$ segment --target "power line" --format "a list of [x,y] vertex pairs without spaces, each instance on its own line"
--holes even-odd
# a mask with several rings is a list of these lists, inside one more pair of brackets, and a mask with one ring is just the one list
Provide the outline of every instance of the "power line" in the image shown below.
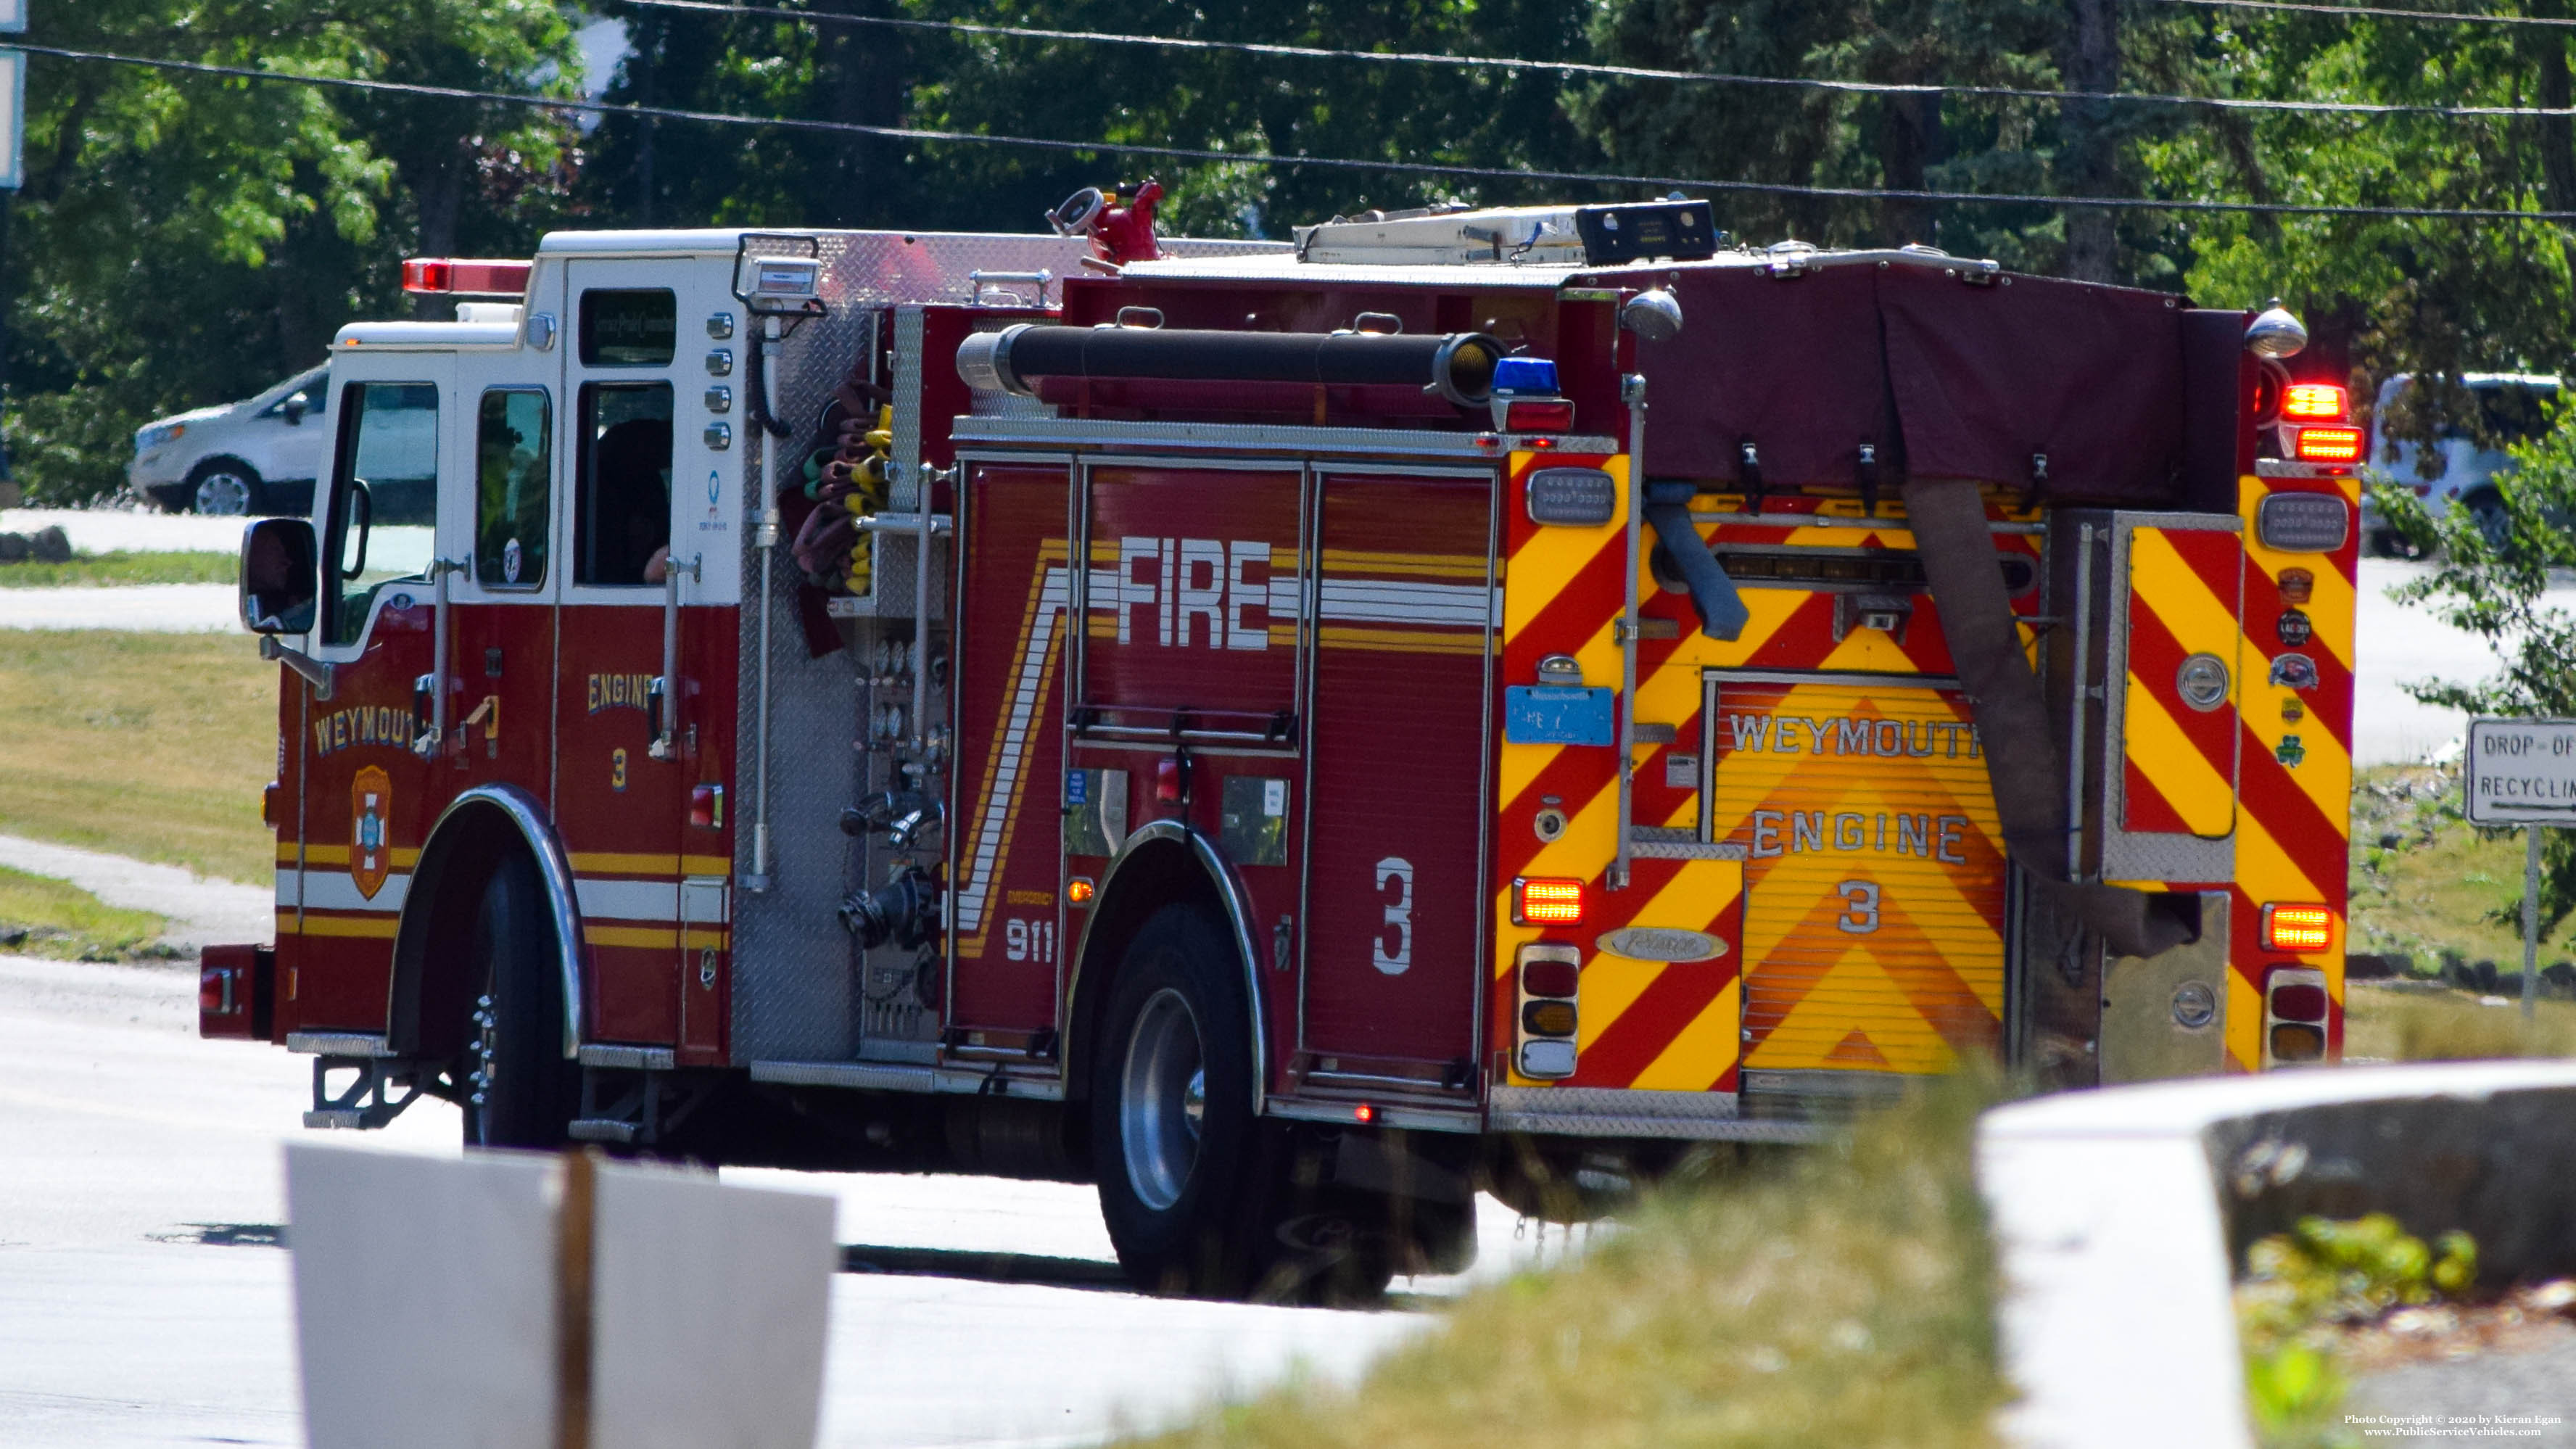
[[25,43],[11,49],[80,62],[126,65],[162,71],[362,92],[461,100],[591,114],[924,142],[1001,146],[1066,153],[1089,152],[1272,167],[1306,167],[1486,180],[1547,181],[1661,190],[1667,188],[1869,201],[1884,200],[2217,214],[2291,215],[2372,219],[2418,219],[2576,223],[2576,211],[2343,205],[1886,189],[1669,176],[1633,175],[1295,155],[1286,156],[1110,141],[1076,141],[799,118],[767,117],[350,77],[310,75]]
[[[2576,107],[2450,106],[2425,103],[2334,102],[2113,91],[2076,91],[2025,87],[1886,82],[1681,70],[1574,61],[1350,49],[1100,31],[1065,30],[889,16],[870,16],[701,0],[619,0],[628,6],[745,18],[776,18],[812,23],[1142,47],[1184,51],[1636,79],[1878,96],[1943,96],[2069,102],[2140,104],[2260,113],[2378,116],[2415,115],[2458,118],[2539,118],[2576,116]],[[2334,5],[2294,6],[2258,0],[2166,0],[2177,3],[2358,12]]]
[[[2380,18],[2443,23],[2470,23],[2515,27],[2576,28],[2576,18],[2504,15],[2468,12],[2417,10],[2393,7],[2321,3],[2317,0],[2154,0],[2158,3],[2214,9],[2325,15],[2358,18]],[[645,0],[627,0],[627,3],[645,3]]]

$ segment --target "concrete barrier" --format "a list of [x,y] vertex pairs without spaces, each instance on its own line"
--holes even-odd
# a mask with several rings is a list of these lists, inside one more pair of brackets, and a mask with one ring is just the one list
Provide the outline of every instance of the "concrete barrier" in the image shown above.
[[837,1264],[833,1198],[720,1185],[711,1173],[515,1153],[475,1153],[457,1160],[295,1142],[287,1148],[288,1203],[306,1427],[312,1449],[562,1449],[569,1444],[638,1449],[810,1449],[817,1429],[830,1287]]
[[2070,1093],[1996,1108],[1979,1125],[1976,1171],[1992,1217],[2004,1274],[2003,1345],[2008,1373],[2022,1396],[2004,1420],[2008,1439],[2034,1449],[2165,1449],[2178,1444],[2233,1449],[2253,1444],[2231,1293],[2234,1267],[2246,1244],[2313,1211],[2341,1218],[2385,1210],[2423,1239],[2461,1228],[2478,1239],[2482,1280],[2491,1285],[2576,1271],[2576,1062],[2489,1062],[2301,1071]]

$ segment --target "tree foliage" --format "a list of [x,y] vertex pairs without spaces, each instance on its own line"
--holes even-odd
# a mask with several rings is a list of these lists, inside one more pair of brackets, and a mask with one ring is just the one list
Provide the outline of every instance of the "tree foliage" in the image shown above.
[[[546,113],[38,58],[31,62],[26,127],[27,186],[16,200],[9,246],[11,412],[7,427],[21,478],[37,499],[78,500],[120,487],[132,428],[158,413],[240,397],[320,359],[333,331],[353,315],[399,308],[398,258],[416,248],[522,251],[561,210],[575,133]],[[78,2],[34,4],[30,38],[40,43],[324,76],[389,77],[507,90],[528,90],[560,75],[573,56],[566,17],[548,0],[82,0]]]
[[[2428,679],[2403,684],[2410,694],[2429,704],[2479,717],[2576,717],[2576,616],[2546,602],[2553,573],[2576,567],[2576,446],[2576,407],[2565,407],[2550,432],[2507,449],[2515,464],[2510,481],[2498,490],[2507,523],[2497,538],[2458,500],[2437,516],[2408,487],[2391,484],[2373,488],[2371,497],[2389,526],[2416,549],[2436,559],[2428,571],[2392,591],[2400,602],[2427,605],[2445,622],[2485,642],[2497,663],[2497,670],[2475,685]],[[2543,833],[2542,935],[2550,934],[2576,907],[2576,833],[2549,829]]]

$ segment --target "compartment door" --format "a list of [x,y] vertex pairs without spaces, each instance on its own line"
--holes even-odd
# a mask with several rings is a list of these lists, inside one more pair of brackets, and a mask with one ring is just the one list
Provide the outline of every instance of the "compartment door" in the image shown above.
[[1858,1085],[1858,1074],[1939,1072],[1964,1053],[1997,1047],[2004,1004],[2004,931],[2007,868],[1981,747],[1964,695],[1915,680],[1776,676],[1770,679],[1723,678],[1714,683],[1714,836],[1745,847],[1745,1090],[1829,1091]]
[[2101,776],[2108,788],[2101,869],[2108,880],[2212,884],[2232,878],[2239,740],[2237,667],[2243,550],[2233,520],[2181,515],[2121,514],[2114,529],[2108,690],[2108,757]]
[[1075,594],[1069,543],[1069,468],[1061,463],[1018,466],[976,464],[963,488],[958,658],[964,662],[954,686],[957,749],[951,851],[953,963],[946,1022],[951,1029],[1025,1033],[1054,1028],[1062,957],[1061,879],[1067,629]]
[[1490,476],[1373,476],[1355,473],[1322,478],[1311,750],[1312,808],[1300,1045],[1310,1055],[1410,1061],[1442,1069],[1473,1058],[1484,954],[1485,782],[1490,778],[1492,671],[1499,625]]

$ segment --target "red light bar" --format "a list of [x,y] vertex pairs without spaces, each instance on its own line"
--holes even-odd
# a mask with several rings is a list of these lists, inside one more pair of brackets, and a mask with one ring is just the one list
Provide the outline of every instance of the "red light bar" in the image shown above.
[[532,262],[517,260],[435,259],[406,259],[403,264],[403,290],[412,294],[516,297],[525,295]]
[[2335,384],[2294,384],[2287,389],[2281,409],[2282,416],[2288,418],[2323,420],[2342,419],[2347,413],[2347,390]]
[[1580,880],[1533,878],[1519,878],[1513,884],[1514,923],[1526,925],[1580,925],[1584,914],[1584,890]]
[[2350,427],[2308,427],[2297,430],[2295,454],[2298,461],[2328,463],[2351,463],[2359,461],[2363,454],[2365,442],[2362,430]]

